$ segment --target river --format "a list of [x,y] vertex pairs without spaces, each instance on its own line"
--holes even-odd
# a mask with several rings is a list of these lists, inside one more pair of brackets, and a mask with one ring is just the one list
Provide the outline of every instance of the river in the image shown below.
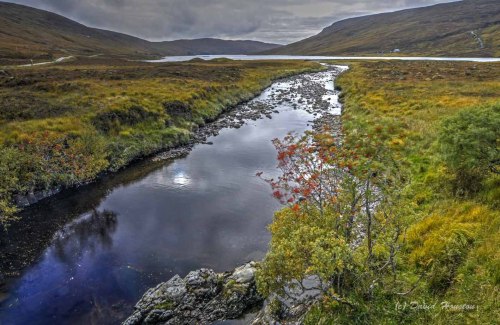
[[268,176],[276,175],[276,152],[270,140],[283,137],[290,131],[301,133],[311,127],[311,121],[319,114],[312,108],[320,105],[325,110],[321,113],[340,114],[338,96],[333,87],[334,77],[346,67],[341,67],[336,70],[300,76],[277,82],[252,101],[236,108],[235,112],[251,105],[272,105],[273,113],[264,118],[247,120],[243,126],[235,128],[225,128],[202,144],[197,144],[187,156],[171,160],[148,159],[133,165],[121,172],[108,176],[94,184],[61,193],[24,210],[21,215],[22,219],[2,237],[0,266],[9,277],[7,287],[0,296],[0,324],[117,324],[131,313],[133,305],[147,289],[177,274],[184,276],[191,270],[207,267],[219,272],[228,270],[247,261],[261,259],[265,254],[270,237],[266,228],[280,204],[272,198],[269,186],[255,175],[259,171]]

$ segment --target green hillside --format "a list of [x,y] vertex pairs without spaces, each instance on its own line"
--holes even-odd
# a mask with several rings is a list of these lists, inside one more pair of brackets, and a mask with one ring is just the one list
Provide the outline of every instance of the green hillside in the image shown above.
[[231,54],[247,54],[271,49],[280,45],[251,41],[229,41],[217,39],[202,39],[159,42],[151,42],[135,37],[120,33],[88,27],[72,20],[50,12],[16,4],[0,2],[0,65],[9,63],[24,62],[28,60],[45,60],[74,55],[103,55],[122,56],[130,58],[158,57],[169,55],[218,54],[224,53]]
[[395,55],[493,57],[500,57],[500,6],[497,0],[465,0],[426,7],[360,17],[343,20],[335,23],[325,29],[317,35],[287,46],[266,52],[268,54],[323,55],[378,55],[391,53]]

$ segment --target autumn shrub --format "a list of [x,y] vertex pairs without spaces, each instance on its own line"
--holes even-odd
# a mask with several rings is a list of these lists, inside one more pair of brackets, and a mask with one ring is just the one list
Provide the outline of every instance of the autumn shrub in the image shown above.
[[327,132],[309,133],[300,138],[290,135],[274,142],[278,152],[278,165],[282,173],[277,179],[266,179],[273,189],[273,196],[286,206],[276,214],[270,229],[272,236],[270,248],[257,275],[258,288],[265,296],[277,296],[301,303],[295,292],[306,292],[308,281],[316,282],[315,289],[321,291],[321,299],[332,302],[330,307],[345,311],[361,311],[365,302],[374,298],[379,291],[390,290],[386,284],[387,278],[394,279],[397,275],[400,240],[405,228],[400,215],[406,210],[397,208],[393,203],[399,187],[395,185],[401,181],[396,162],[386,155],[383,131],[373,137],[361,136],[340,141]]
[[80,136],[64,135],[51,132],[38,132],[25,137],[17,146],[20,151],[30,158],[26,168],[27,172],[22,175],[23,179],[22,183],[27,185],[31,190],[38,189],[44,189],[59,185],[66,186],[75,184],[79,182],[85,182],[94,179],[100,171],[107,166],[104,145],[102,138],[96,134],[86,133]]
[[25,193],[31,191],[48,189],[59,186],[69,186],[93,180],[108,164],[105,155],[105,149],[103,139],[96,134],[88,133],[78,136],[62,136],[56,133],[45,132],[26,135],[16,146],[0,147],[0,215],[2,219],[0,223],[4,223],[18,210],[12,205],[13,195]]

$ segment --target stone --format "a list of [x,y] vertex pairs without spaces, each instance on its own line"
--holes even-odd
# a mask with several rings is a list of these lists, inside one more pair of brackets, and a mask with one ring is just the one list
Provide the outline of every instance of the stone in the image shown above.
[[249,263],[245,265],[236,269],[235,270],[233,274],[230,278],[235,280],[236,282],[241,283],[248,283],[254,280],[256,268],[255,267],[255,263]]
[[18,207],[23,208],[28,207],[30,204],[26,196],[18,195],[15,199],[16,204]]
[[27,199],[30,205],[37,203],[38,201],[33,192],[30,192],[29,194],[28,192]]
[[154,288],[149,289],[135,306],[135,311],[123,324],[127,325],[146,324],[207,324],[217,321],[237,318],[242,316],[246,311],[262,303],[263,299],[257,291],[255,280],[255,274],[258,263],[250,262],[235,269],[231,272],[217,273],[209,269],[202,269],[190,272],[184,279],[177,275],[166,282],[160,284]]

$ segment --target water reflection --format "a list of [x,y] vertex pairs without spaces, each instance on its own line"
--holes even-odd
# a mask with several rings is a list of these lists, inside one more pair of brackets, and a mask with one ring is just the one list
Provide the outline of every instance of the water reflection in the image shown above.
[[186,176],[184,172],[180,171],[176,173],[173,179],[173,183],[177,185],[185,186],[190,184],[191,181],[189,177]]
[[109,250],[112,246],[113,242],[112,235],[117,229],[117,214],[110,211],[101,211],[93,210],[93,211],[79,219],[67,225],[61,230],[56,233],[52,242],[54,249],[54,254],[62,263],[69,264],[76,260],[81,259],[82,255],[87,252],[94,256],[97,250]]
[[19,271],[37,260],[53,239],[56,233],[69,222],[79,218],[91,211],[97,210],[113,188],[125,187],[161,168],[171,163],[165,162],[144,161],[140,162],[121,172],[106,177],[100,182],[87,186],[64,192],[26,209],[20,215],[20,220],[12,224],[7,231],[0,227],[0,274],[9,277],[19,276]]

